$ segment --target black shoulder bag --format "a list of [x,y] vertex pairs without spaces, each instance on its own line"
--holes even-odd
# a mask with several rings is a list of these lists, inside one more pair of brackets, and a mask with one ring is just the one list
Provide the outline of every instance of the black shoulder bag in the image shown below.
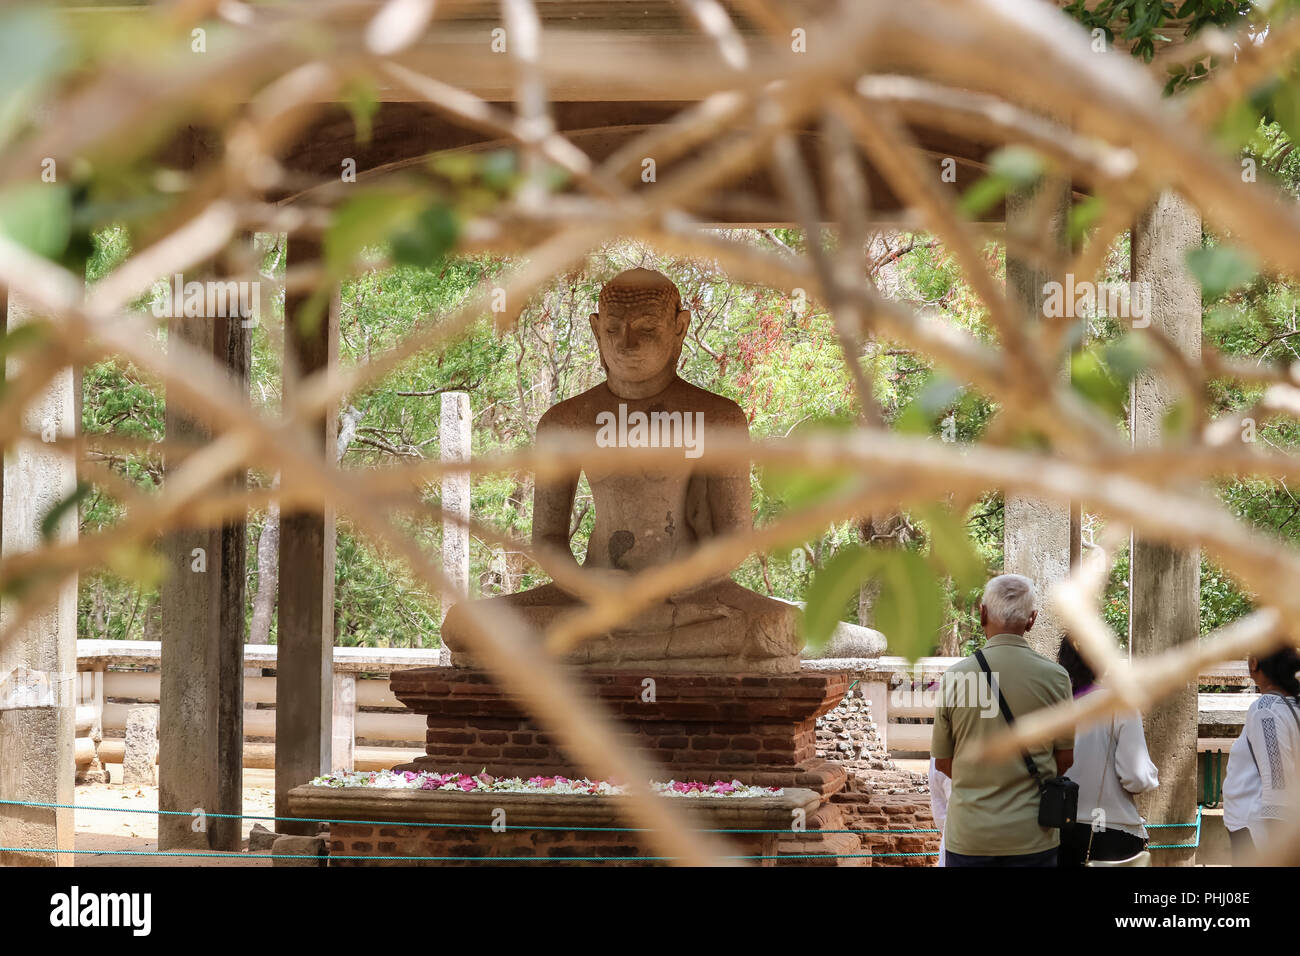
[[[1029,752],[1021,752],[1026,767],[1038,788],[1040,796],[1038,823],[1041,827],[1063,828],[1076,822],[1079,792],[1079,785],[1067,777],[1054,777],[1044,782]],[[994,679],[983,651],[977,650],[974,655],[987,678],[991,688],[997,691],[1000,711],[1009,727],[1014,724],[1014,716]]]

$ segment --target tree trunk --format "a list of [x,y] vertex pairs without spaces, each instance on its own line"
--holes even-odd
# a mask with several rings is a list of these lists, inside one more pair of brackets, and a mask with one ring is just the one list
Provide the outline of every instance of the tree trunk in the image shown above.
[[[276,605],[279,563],[278,557],[280,530],[279,505],[271,504],[257,544],[258,578],[257,590],[253,602],[253,614],[249,630],[249,644],[268,644],[271,620]],[[336,449],[336,461],[340,461],[355,437],[363,412],[351,406],[340,415]],[[273,488],[279,485],[279,475],[273,480]]]
[[938,657],[958,657],[962,656],[963,635],[958,621],[954,620],[949,629],[945,632],[938,649]]
[[280,525],[278,505],[271,503],[258,540],[257,549],[257,589],[253,602],[253,610],[248,639],[250,644],[268,644],[269,632],[276,601],[279,563],[278,558]]

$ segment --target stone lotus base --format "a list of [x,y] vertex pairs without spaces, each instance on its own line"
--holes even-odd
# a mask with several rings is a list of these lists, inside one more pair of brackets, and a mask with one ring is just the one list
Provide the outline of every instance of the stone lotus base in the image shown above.
[[[600,865],[662,865],[643,833],[627,831],[590,831],[583,827],[630,827],[626,797],[539,794],[337,788],[303,785],[289,791],[289,810],[298,816],[368,822],[332,823],[329,828],[330,865],[552,865],[565,860]],[[735,856],[774,858],[743,860],[751,865],[774,865],[779,846],[789,839],[796,809],[811,818],[822,801],[818,794],[806,789],[789,789],[779,796],[747,798],[659,797],[679,805],[696,829],[738,829],[774,831],[725,835]],[[373,860],[340,860],[340,856],[380,856]],[[490,829],[495,820],[509,827],[501,833]],[[412,826],[418,823],[453,824],[449,826]],[[414,857],[459,858],[444,860],[419,860]]]
[[[816,755],[815,720],[842,700],[849,686],[848,676],[833,672],[802,672],[796,675],[644,673],[582,669],[574,672],[621,722],[623,742],[662,767],[654,779],[713,781],[735,779],[750,785],[810,789],[825,798],[841,789],[847,776],[842,767]],[[546,775],[586,776],[510,695],[502,691],[485,672],[463,668],[441,667],[393,671],[390,683],[395,696],[412,711],[427,715],[426,755],[396,770],[476,773],[482,770],[499,777]],[[646,679],[653,679],[653,699],[648,699]]]

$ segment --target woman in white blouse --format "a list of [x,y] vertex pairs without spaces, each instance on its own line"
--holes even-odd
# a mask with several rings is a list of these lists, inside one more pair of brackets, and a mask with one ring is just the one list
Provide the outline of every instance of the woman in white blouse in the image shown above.
[[1300,705],[1297,673],[1300,669],[1300,653],[1289,646],[1264,658],[1248,658],[1249,673],[1261,694],[1248,710],[1243,731],[1231,748],[1223,790],[1224,822],[1232,843],[1235,864],[1249,863],[1255,847],[1267,845],[1272,831],[1285,821],[1295,820],[1300,793]]
[[[1068,776],[1079,784],[1079,804],[1075,825],[1062,829],[1058,863],[1061,868],[1078,867],[1090,860],[1126,860],[1139,854],[1148,843],[1145,825],[1133,796],[1155,789],[1159,785],[1158,770],[1149,757],[1140,712],[1116,714],[1112,719],[1076,731],[1073,763]],[[1078,653],[1067,635],[1062,641],[1057,660],[1068,672],[1076,699],[1094,691],[1095,674]]]

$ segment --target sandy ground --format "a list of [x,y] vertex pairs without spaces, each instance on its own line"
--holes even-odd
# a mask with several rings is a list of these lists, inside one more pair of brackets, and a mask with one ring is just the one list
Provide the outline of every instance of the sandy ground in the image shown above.
[[[103,851],[157,851],[157,815],[147,812],[120,812],[124,810],[154,811],[158,807],[157,787],[125,787],[115,784],[76,786],[75,803],[80,807],[104,807],[104,810],[78,809],[75,813],[76,852],[75,859],[77,866],[227,866],[231,865],[270,866],[270,859],[252,859],[240,854],[230,854],[220,857],[158,857],[117,855]],[[274,815],[274,771],[245,768],[243,813],[256,816]],[[241,824],[244,840],[255,822],[274,830],[273,821],[244,819]],[[108,764],[112,780],[122,780],[122,767],[116,764]]]

